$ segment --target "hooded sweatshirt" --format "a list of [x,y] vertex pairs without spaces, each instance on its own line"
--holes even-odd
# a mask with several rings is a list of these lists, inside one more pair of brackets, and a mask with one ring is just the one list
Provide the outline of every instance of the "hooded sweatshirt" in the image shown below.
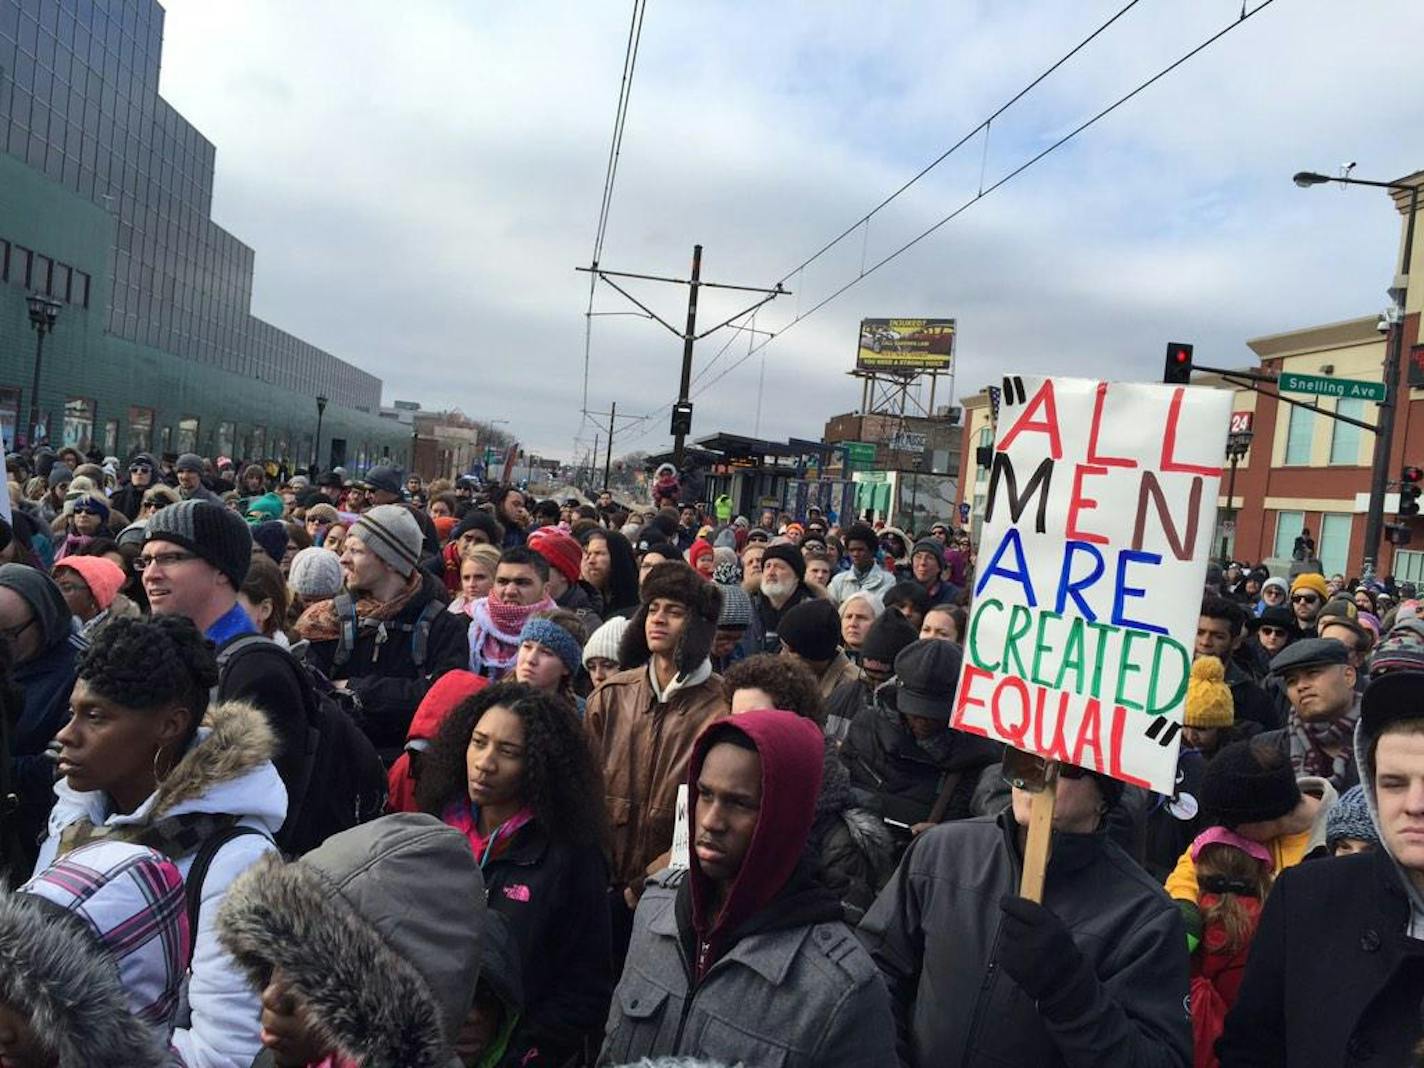
[[[694,942],[692,984],[699,983],[709,970],[737,941],[755,929],[763,929],[773,917],[763,913],[788,887],[803,852],[814,819],[816,800],[821,786],[824,745],[821,731],[813,722],[785,711],[758,710],[717,722],[704,729],[694,747],[688,773],[689,795],[695,798],[701,769],[709,750],[730,733],[739,733],[756,746],[761,766],[761,799],[757,822],[748,850],[718,912],[711,912],[716,890],[694,856],[697,830],[695,817],[689,840],[691,855],[686,893],[679,893],[679,929],[683,938]],[[816,883],[799,878],[787,898],[794,899],[797,924],[840,919],[840,905],[834,896]],[[793,900],[779,903],[788,910]]]
[[1380,847],[1390,858],[1400,878],[1410,905],[1408,934],[1412,939],[1424,940],[1424,896],[1390,849],[1380,823],[1373,753],[1380,732],[1378,728],[1369,728],[1363,718],[1357,726],[1354,741],[1355,761],[1368,809],[1370,819],[1380,840]]
[[411,774],[411,763],[413,755],[427,749],[447,717],[468,698],[473,696],[489,684],[489,680],[463,670],[451,670],[436,680],[417,708],[408,731],[404,749],[388,772],[389,794],[388,810],[392,812],[418,812],[415,796],[417,778]]

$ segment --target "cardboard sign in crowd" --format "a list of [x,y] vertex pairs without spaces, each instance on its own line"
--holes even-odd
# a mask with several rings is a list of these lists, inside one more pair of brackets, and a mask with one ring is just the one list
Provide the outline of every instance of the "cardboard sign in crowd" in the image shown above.
[[951,726],[1167,794],[1173,794],[1182,718],[1207,561],[1211,553],[1231,395],[1225,390],[1026,376],[1004,379],[964,655]]

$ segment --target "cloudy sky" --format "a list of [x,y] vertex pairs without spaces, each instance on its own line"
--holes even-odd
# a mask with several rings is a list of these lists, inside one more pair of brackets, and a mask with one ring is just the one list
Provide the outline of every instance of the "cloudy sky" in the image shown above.
[[[512,3],[234,0],[167,0],[162,94],[218,146],[214,218],[257,250],[254,313],[383,377],[386,396],[503,420],[532,450],[563,457],[592,445],[593,426],[580,426],[588,279],[573,268],[589,263],[632,2]],[[1201,362],[1244,365],[1248,337],[1379,311],[1392,274],[1399,218],[1376,190],[1293,187],[1291,173],[1357,162],[1356,177],[1391,179],[1424,166],[1423,5],[1416,0],[1276,0],[1198,56],[718,379],[748,352],[741,334],[706,373],[728,333],[698,343],[694,437],[721,431],[819,438],[826,417],[857,407],[859,384],[849,376],[861,316],[953,315],[960,322],[956,395],[971,394],[1009,369],[1155,379],[1166,340],[1195,341]],[[1004,115],[853,236],[800,273],[787,273],[980,122],[1123,5],[1126,0],[782,3],[649,0],[602,264],[607,268],[685,276],[692,244],[704,244],[703,279],[794,289],[759,314],[757,328],[777,331],[952,209],[1240,16],[1241,0],[1144,0]],[[593,319],[589,408],[660,415],[626,429],[614,451],[664,448],[682,343],[646,318]],[[633,283],[638,297],[679,325],[687,297],[680,287]],[[704,291],[698,316],[709,326],[741,309],[747,295]],[[600,288],[596,311],[630,309],[614,291]]]

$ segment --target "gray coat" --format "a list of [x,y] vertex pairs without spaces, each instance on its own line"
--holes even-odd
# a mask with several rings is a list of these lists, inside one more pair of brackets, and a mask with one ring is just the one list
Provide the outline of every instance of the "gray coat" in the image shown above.
[[894,1028],[888,995],[867,953],[844,923],[838,921],[797,923],[744,935],[709,970],[701,983],[689,993],[689,961],[679,929],[676,901],[686,873],[667,870],[650,879],[637,909],[627,964],[613,998],[599,1065],[623,1065],[647,1056],[674,1055],[763,1068],[829,1068],[893,1064]]
[[896,873],[858,928],[891,990],[901,1044],[900,1063],[924,1068],[984,1066],[1187,1068],[1192,1062],[1192,1032],[1188,1007],[1188,958],[1184,925],[1172,900],[1105,834],[1055,834],[1042,903],[1062,921],[1099,982],[1089,1008],[1074,1019],[1050,1021],[997,963],[1002,896],[1017,893],[1022,869],[1011,811],[997,818],[976,818],[937,825],[914,840]]

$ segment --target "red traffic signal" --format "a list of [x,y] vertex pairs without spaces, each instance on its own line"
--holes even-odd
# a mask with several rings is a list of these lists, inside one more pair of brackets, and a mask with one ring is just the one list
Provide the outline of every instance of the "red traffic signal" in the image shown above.
[[1185,343],[1168,343],[1166,352],[1162,382],[1168,384],[1189,384],[1192,367],[1193,345]]
[[1402,469],[1400,479],[1402,483],[1417,483],[1424,479],[1424,468],[1417,466],[1406,466]]

